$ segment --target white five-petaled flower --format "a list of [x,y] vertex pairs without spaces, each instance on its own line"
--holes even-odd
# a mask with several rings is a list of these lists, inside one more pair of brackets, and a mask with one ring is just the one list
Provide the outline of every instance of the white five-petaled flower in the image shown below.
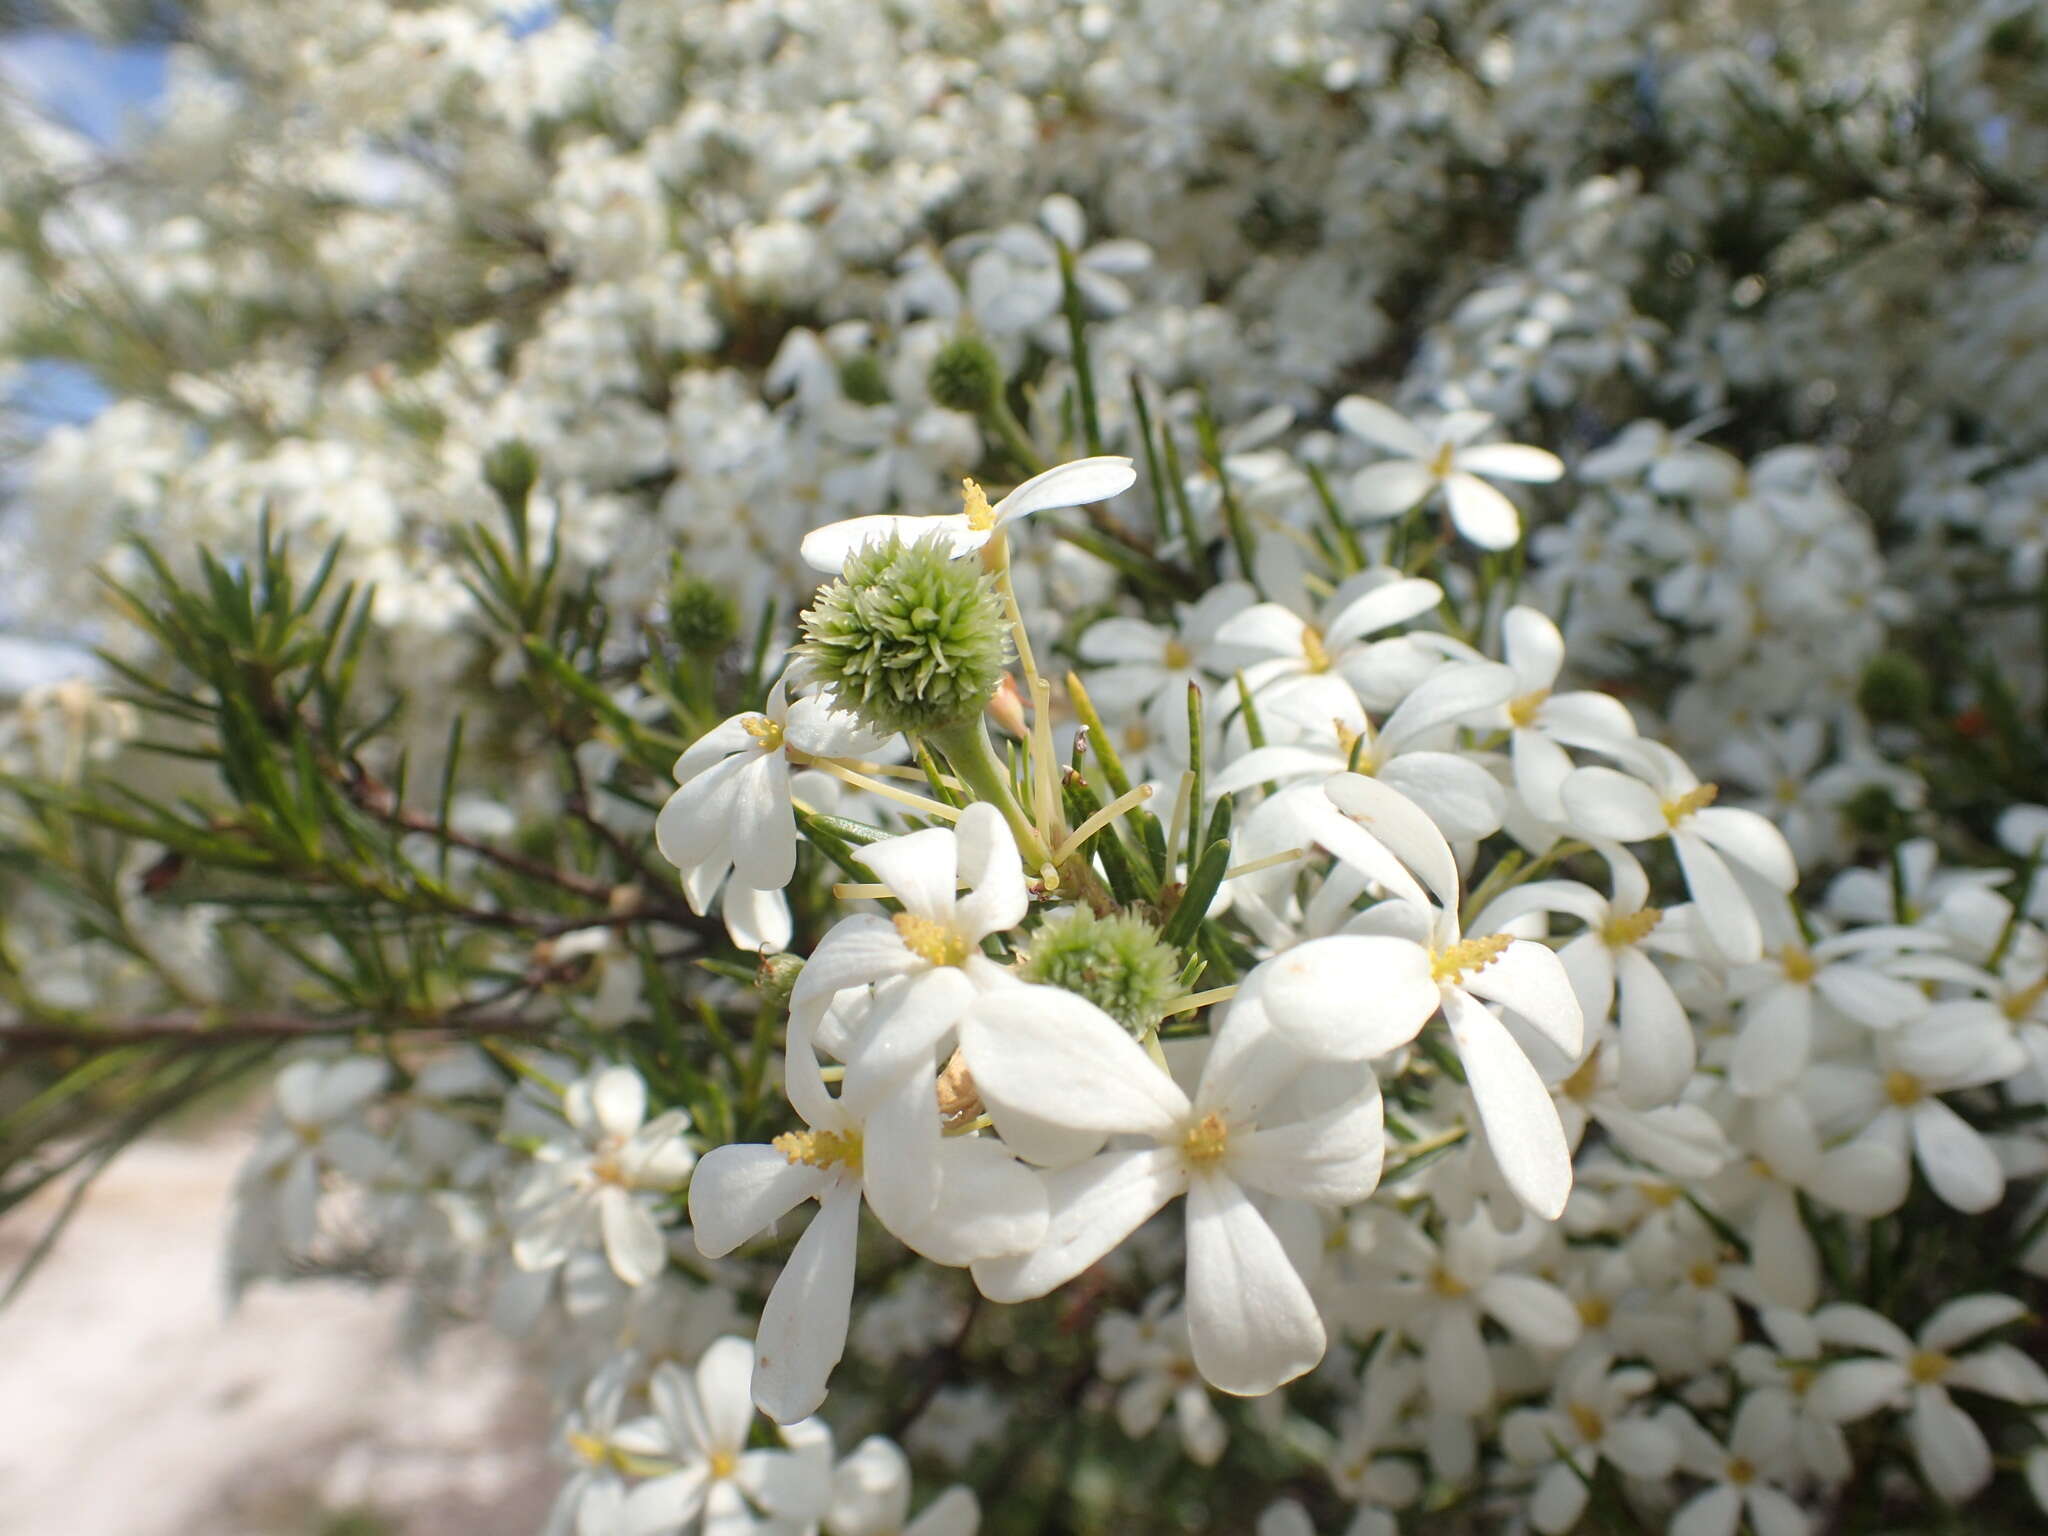
[[1357,472],[1349,485],[1352,509],[1368,517],[1392,517],[1411,510],[1441,487],[1454,525],[1463,536],[1484,549],[1512,548],[1521,534],[1520,515],[1512,502],[1483,477],[1528,483],[1547,483],[1562,477],[1564,464],[1545,450],[1518,444],[1473,444],[1473,440],[1493,424],[1491,413],[1475,410],[1456,410],[1445,415],[1427,432],[1382,403],[1360,396],[1349,396],[1338,402],[1333,413],[1340,426],[1395,456]]
[[701,914],[729,868],[737,885],[751,891],[780,891],[795,873],[797,843],[790,789],[792,757],[872,757],[887,740],[865,729],[852,715],[829,708],[819,696],[788,700],[785,678],[771,686],[763,710],[730,717],[691,745],[673,766],[677,786],[656,819],[656,840],[661,853],[682,872],[691,908]]
[[2004,1295],[1976,1294],[1950,1301],[1935,1312],[1912,1339],[1891,1321],[1859,1305],[1841,1304],[1824,1308],[1812,1320],[1822,1340],[1871,1352],[1868,1356],[1827,1365],[1810,1388],[1809,1410],[1837,1423],[1853,1422],[1888,1406],[1907,1409],[1907,1433],[1919,1465],[1939,1497],[1957,1504],[1978,1492],[1993,1474],[1991,1450],[1980,1427],[1949,1395],[1952,1387],[2019,1403],[2048,1401],[2048,1374],[2016,1346],[1992,1343],[1958,1355],[1959,1347],[2027,1315],[2025,1303]]
[[1120,456],[1098,456],[1060,464],[1028,479],[991,506],[975,482],[965,482],[964,508],[960,513],[931,515],[878,514],[843,520],[814,530],[803,539],[800,550],[803,559],[817,571],[837,575],[859,549],[894,538],[909,543],[936,535],[944,537],[956,558],[977,551],[1009,522],[1042,510],[1086,505],[1116,497],[1135,483],[1136,473],[1131,460]]
[[827,1536],[975,1536],[981,1511],[972,1490],[957,1485],[945,1490],[913,1520],[909,1517],[913,1478],[908,1458],[895,1443],[877,1434],[862,1441],[833,1472],[830,1501],[822,1523]]
[[[1186,1195],[1186,1308],[1194,1363],[1209,1382],[1229,1394],[1262,1395],[1315,1366],[1326,1348],[1324,1325],[1306,1285],[1249,1190],[1284,1200],[1336,1207],[1364,1199],[1377,1185],[1385,1144],[1380,1096],[1370,1070],[1311,1066],[1268,1029],[1249,977],[1217,1036],[1191,1096],[1101,1009],[1070,992],[1036,985],[1006,989],[983,998],[961,1024],[961,1048],[991,1118],[1008,1143],[1053,1168],[1046,1179],[1052,1215],[1043,1241],[1023,1253],[974,1265],[975,1279],[990,1299],[1016,1302],[1043,1295],[1099,1260],[1176,1196]],[[1134,1142],[1096,1151],[1111,1136],[1130,1136]]]
[[1576,1526],[1588,1503],[1594,1473],[1604,1459],[1632,1478],[1666,1479],[1675,1467],[1679,1447],[1671,1430],[1635,1408],[1635,1401],[1656,1385],[1655,1372],[1638,1365],[1615,1369],[1612,1354],[1591,1344],[1573,1352],[1558,1368],[1550,1402],[1546,1407],[1512,1412],[1502,1424],[1502,1447],[1518,1462],[1543,1468],[1530,1498],[1530,1522],[1537,1531],[1556,1536]]
[[729,1335],[714,1341],[688,1373],[671,1361],[657,1365],[648,1388],[654,1413],[618,1428],[611,1443],[655,1475],[630,1490],[624,1507],[623,1536],[669,1536],[701,1527],[705,1536],[734,1531],[795,1532],[813,1528],[827,1501],[830,1460],[829,1439],[786,1450],[748,1447],[756,1409],[750,1393],[756,1352],[748,1341]]
[[600,1243],[615,1273],[629,1285],[642,1285],[665,1268],[669,1250],[654,1211],[663,1195],[682,1186],[696,1159],[682,1133],[690,1124],[686,1110],[672,1109],[646,1122],[647,1094],[643,1079],[630,1067],[612,1066],[573,1082],[564,1093],[562,1108],[574,1137],[547,1142],[536,1152],[536,1164],[512,1202],[514,1260],[525,1270],[549,1270],[567,1260],[576,1249]]
[[274,1085],[276,1125],[266,1133],[250,1160],[244,1176],[246,1182],[272,1181],[276,1187],[276,1208],[288,1246],[302,1250],[315,1240],[322,1171],[331,1167],[359,1181],[371,1181],[391,1158],[383,1143],[356,1122],[361,1108],[385,1087],[389,1074],[385,1062],[372,1056],[350,1056],[335,1060],[301,1059],[282,1069]]
[[1437,826],[1411,800],[1376,780],[1349,773],[1331,778],[1324,790],[1332,808],[1316,829],[1316,839],[1391,895],[1350,922],[1347,931],[1306,942],[1275,959],[1263,996],[1274,1027],[1299,1049],[1323,1060],[1368,1060],[1406,1046],[1440,1008],[1463,1066],[1494,1158],[1511,1189],[1529,1209],[1551,1220],[1561,1213],[1571,1188],[1571,1155],[1555,1104],[1539,1072],[1485,1001],[1500,1003],[1538,1031],[1569,1060],[1579,1059],[1584,1014],[1558,955],[1539,943],[1502,934],[1465,937],[1458,927],[1459,879],[1454,857]]
[[1515,676],[1515,692],[1503,708],[1510,731],[1510,753],[1516,790],[1531,813],[1548,824],[1564,820],[1561,785],[1574,766],[1566,746],[1605,752],[1612,742],[1632,740],[1638,733],[1627,706],[1610,695],[1592,691],[1554,692],[1565,657],[1564,641],[1555,623],[1534,608],[1516,605],[1502,616],[1503,659]]

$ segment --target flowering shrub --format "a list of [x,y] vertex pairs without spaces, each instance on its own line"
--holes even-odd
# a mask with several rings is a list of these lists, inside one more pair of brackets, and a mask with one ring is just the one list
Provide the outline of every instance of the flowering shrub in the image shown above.
[[88,368],[113,403],[22,446],[9,492],[14,612],[100,646],[96,673],[23,696],[5,721],[4,1201],[92,1172],[157,1118],[256,1067],[276,1071],[272,1123],[241,1181],[230,1253],[237,1287],[347,1268],[409,1288],[418,1335],[479,1318],[521,1337],[561,1400],[559,1533],[1209,1532],[2031,1530],[2048,1514],[2048,1381],[2038,1307],[2048,1269],[2048,668],[2048,240],[2036,170],[2048,156],[2048,28],[2023,0],[1799,8],[1622,1],[652,1],[556,7],[295,2],[191,7],[152,124],[117,153],[13,106],[0,119],[0,362]]

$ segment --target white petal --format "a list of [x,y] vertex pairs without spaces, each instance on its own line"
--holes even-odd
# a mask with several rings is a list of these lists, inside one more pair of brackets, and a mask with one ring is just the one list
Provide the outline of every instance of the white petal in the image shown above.
[[850,1312],[861,1200],[858,1185],[844,1181],[824,1195],[820,1210],[799,1240],[762,1311],[757,1338],[757,1358],[753,1381],[754,1400],[770,1418],[785,1425],[810,1416],[824,1400],[828,1378],[844,1351]]
[[1046,1176],[1049,1217],[1043,1243],[1027,1254],[982,1261],[973,1265],[973,1276],[984,1295],[998,1302],[1026,1301],[1044,1295],[1101,1259],[1187,1186],[1187,1174],[1177,1149],[1155,1147],[1132,1151],[1111,1151]]
[[1443,483],[1453,523],[1465,538],[1484,549],[1501,550],[1513,547],[1522,534],[1520,516],[1512,501],[1491,485],[1469,474],[1453,473]]
[[858,850],[857,857],[900,901],[909,914],[950,926],[953,915],[958,875],[958,842],[952,828],[926,828],[903,836],[881,840]]
[[1613,954],[1620,994],[1618,1041],[1620,1056],[1618,1092],[1631,1108],[1644,1109],[1675,1100],[1691,1075],[1696,1061],[1696,1044],[1689,1018],[1666,977],[1648,957],[1628,946]]
[[598,1126],[607,1134],[620,1137],[630,1136],[643,1122],[646,1104],[645,1084],[637,1072],[627,1067],[609,1067],[597,1074],[591,1085],[591,1101]]
[[721,1258],[821,1190],[829,1176],[823,1171],[791,1160],[770,1146],[737,1144],[713,1148],[700,1159],[691,1180],[688,1200],[691,1225],[698,1248],[707,1258]]
[[1571,1156],[1555,1106],[1540,1076],[1506,1030],[1482,1005],[1457,987],[1443,988],[1443,1006],[1455,1046],[1463,1063],[1492,1155],[1513,1192],[1533,1213],[1554,1220],[1563,1210],[1573,1182]]
[[1914,1393],[1907,1429],[1919,1464],[1937,1495],[1950,1504],[1960,1504],[1978,1492],[1991,1478],[1993,1468],[1990,1449],[1981,1430],[1970,1416],[1939,1388],[1921,1388]]
[[1549,691],[1561,671],[1565,656],[1565,643],[1557,626],[1547,615],[1532,607],[1517,604],[1503,615],[1501,623],[1502,641],[1506,661],[1516,674],[1520,692]]
[[1959,1298],[1943,1305],[1931,1316],[1920,1331],[1918,1343],[1922,1349],[1950,1354],[1960,1345],[1983,1334],[2017,1321],[2028,1313],[2025,1303],[2013,1297],[1994,1294],[1977,1294]]
[[937,1156],[938,1194],[929,1221],[909,1245],[937,1262],[961,1267],[980,1260],[1031,1252],[1043,1241],[1049,1224],[1049,1204],[1044,1178],[1017,1161],[1004,1146],[990,1139],[972,1136],[945,1139]]
[[1343,934],[1308,941],[1274,959],[1260,995],[1274,1029],[1305,1054],[1333,1060],[1362,1060],[1382,1056],[1410,1042],[1437,1009],[1440,995],[1427,950],[1407,940],[1384,936]]
[[1739,1095],[1749,1098],[1772,1098],[1790,1087],[1804,1070],[1810,1057],[1812,1022],[1812,994],[1807,987],[1789,984],[1775,986],[1744,1004],[1743,1021],[1730,1058],[1730,1083]]
[[980,1508],[973,1492],[966,1487],[957,1485],[947,1489],[924,1510],[904,1531],[904,1536],[975,1536],[980,1520]]
[[1500,706],[1513,697],[1518,686],[1512,669],[1491,661],[1449,665],[1434,672],[1410,693],[1386,720],[1379,735],[1382,752],[1397,752],[1405,745],[1453,723],[1464,721]]
[[830,524],[807,533],[800,546],[801,559],[815,570],[837,576],[852,557],[868,545],[886,543],[891,537],[908,544],[937,535],[947,540],[956,558],[980,548],[992,534],[971,529],[964,514],[921,516],[886,514],[859,517]]
[[953,919],[965,936],[976,939],[1015,927],[1025,917],[1030,897],[1014,837],[999,811],[985,803],[977,803],[964,810],[954,830],[957,841],[957,876],[972,888],[958,899]]
[[1213,1174],[1195,1179],[1189,1187],[1187,1209],[1187,1313],[1194,1361],[1206,1380],[1224,1392],[1246,1396],[1260,1396],[1314,1367],[1324,1355],[1326,1336],[1318,1309],[1273,1231],[1235,1182]]
[[[1414,871],[1448,911],[1457,909],[1459,888],[1456,862],[1442,832],[1416,804],[1394,789],[1362,774],[1334,775],[1325,786],[1325,793],[1335,806]],[[1378,879],[1374,869],[1362,870]],[[1343,851],[1332,847],[1331,851],[1343,857]]]
[[1734,1485],[1720,1484],[1706,1490],[1682,1506],[1672,1518],[1668,1528],[1668,1536],[1735,1536],[1742,1514],[1742,1496]]
[[937,1157],[942,1137],[930,1062],[900,1073],[878,1102],[867,1109],[862,1129],[861,1181],[870,1208],[885,1228],[906,1244],[927,1224],[935,1207],[938,1193]]
[[1331,619],[1324,631],[1325,644],[1334,648],[1434,610],[1442,600],[1442,590],[1435,582],[1419,578],[1400,578],[1372,587],[1346,603]]
[[755,1347],[747,1340],[726,1334],[706,1348],[694,1371],[697,1401],[703,1416],[707,1450],[737,1453],[744,1448],[754,1415],[751,1386],[755,1365]]
[[1674,830],[1671,838],[1694,905],[1710,939],[1725,958],[1736,964],[1754,963],[1762,954],[1762,930],[1755,911],[1740,883],[1717,852],[1702,839],[1686,830]]
[[1426,434],[1390,407],[1367,397],[1354,395],[1339,400],[1332,413],[1340,426],[1367,441],[1406,458],[1426,460],[1433,456],[1436,447]]
[[731,848],[737,880],[753,890],[780,890],[793,877],[796,865],[796,838],[790,795],[788,759],[780,753],[761,754],[737,774],[731,813]]
[[1383,1108],[1377,1082],[1367,1071],[1365,1091],[1351,1101],[1312,1118],[1277,1127],[1262,1127],[1232,1135],[1226,1167],[1231,1177],[1266,1194],[1328,1206],[1341,1206],[1366,1199],[1377,1185],[1383,1162],[1385,1143]]
[[1547,1351],[1560,1351],[1568,1348],[1580,1337],[1581,1319],[1571,1299],[1557,1287],[1537,1277],[1503,1272],[1490,1276],[1476,1294],[1481,1305],[1503,1327],[1533,1347]]
[[1895,1360],[1882,1358],[1866,1358],[1842,1361],[1826,1366],[1817,1374],[1806,1396],[1807,1411],[1832,1423],[1852,1423],[1902,1400],[1911,1383],[1905,1367]]
[[873,1013],[848,1057],[841,1101],[856,1115],[887,1090],[887,1085],[907,1072],[931,1073],[935,1068],[934,1051],[980,994],[972,980],[958,967],[942,966],[921,975],[895,980],[877,989]]
[[1564,780],[1559,792],[1572,828],[1582,834],[1624,842],[1642,842],[1665,834],[1669,830],[1657,792],[1640,780],[1607,767],[1580,767]]
[[1041,510],[1085,505],[1104,501],[1129,489],[1137,480],[1132,460],[1121,456],[1098,456],[1057,465],[1023,482],[1000,500],[993,509],[998,525]]
[[599,1192],[598,1203],[606,1255],[615,1273],[629,1285],[639,1286],[654,1278],[667,1264],[667,1249],[660,1229],[650,1212],[627,1190],[618,1186],[606,1186]]
[[[708,1465],[697,1464],[668,1475],[654,1478],[633,1488],[627,1497],[619,1530],[626,1536],[662,1536],[688,1527],[696,1518],[703,1505],[708,1481]],[[616,1536],[616,1532],[608,1531],[605,1536]]]
[[1457,842],[1477,841],[1500,829],[1507,813],[1507,797],[1500,783],[1477,763],[1452,753],[1409,750],[1385,765],[1377,774],[1377,781],[1405,797],[1426,814],[1444,838]]
[[1361,517],[1373,518],[1397,516],[1418,505],[1436,484],[1436,478],[1424,463],[1402,459],[1376,463],[1359,470],[1349,481],[1347,500],[1351,510]]
[[1998,1159],[1982,1136],[1940,1099],[1926,1099],[1911,1111],[1912,1138],[1917,1161],[1929,1184],[1945,1203],[1962,1212],[1975,1213],[1989,1210],[2002,1199],[2006,1182]]
[[1000,1132],[1005,1109],[1013,1106],[1039,1120],[1076,1129],[1109,1133],[1128,1132],[1163,1138],[1175,1136],[1190,1112],[1188,1100],[1168,1074],[1155,1065],[1133,1038],[1096,1006],[1063,989],[1033,985],[1005,989],[986,996],[960,1024],[960,1042],[970,1070]]
[[1562,477],[1565,465],[1556,456],[1542,449],[1520,444],[1487,444],[1460,450],[1455,456],[1456,468],[1469,473],[1528,483],[1549,483]]
[[1797,865],[1788,843],[1774,824],[1756,812],[1731,807],[1710,806],[1695,812],[1686,822],[1689,829],[1716,847],[1719,851],[1757,874],[1778,890],[1791,891],[1798,883]]
[[1583,1047],[1583,1015],[1571,982],[1556,954],[1542,944],[1517,939],[1488,965],[1470,974],[1461,985],[1474,994],[1507,1007],[1532,1026],[1571,1060],[1577,1060]]
[[1759,1482],[1752,1482],[1745,1490],[1745,1501],[1750,1523],[1758,1536],[1806,1536],[1810,1528],[1808,1518],[1800,1506],[1781,1490]]

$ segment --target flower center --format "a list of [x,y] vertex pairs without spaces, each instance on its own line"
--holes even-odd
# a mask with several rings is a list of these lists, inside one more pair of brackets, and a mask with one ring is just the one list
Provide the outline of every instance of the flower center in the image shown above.
[[741,721],[742,727],[764,752],[774,750],[782,746],[784,738],[784,726],[764,715],[756,714],[743,717]]
[[1597,1442],[1604,1435],[1604,1422],[1600,1414],[1588,1405],[1576,1401],[1568,1404],[1567,1411],[1575,1430],[1584,1441]]
[[711,1456],[709,1464],[710,1480],[721,1481],[730,1478],[738,1469],[739,1457],[729,1450],[719,1450]]
[[1727,1462],[1725,1474],[1727,1482],[1739,1486],[1746,1486],[1756,1479],[1756,1469],[1750,1461],[1741,1457],[1733,1457]]
[[1439,1296],[1448,1299],[1457,1299],[1469,1294],[1470,1286],[1439,1264],[1432,1273],[1429,1282],[1431,1290]]
[[1809,951],[1797,943],[1788,943],[1781,954],[1781,967],[1787,980],[1802,985],[1811,982],[1817,973],[1818,968]]
[[1220,1114],[1212,1110],[1186,1132],[1182,1144],[1183,1157],[1196,1168],[1207,1168],[1222,1158],[1228,1148],[1229,1128]]
[[1518,728],[1526,728],[1532,725],[1539,711],[1550,695],[1550,689],[1539,689],[1520,696],[1510,701],[1508,711],[1512,724]]
[[1887,1099],[1895,1106],[1902,1108],[1910,1107],[1920,1102],[1925,1096],[1924,1088],[1917,1077],[1900,1069],[1893,1069],[1885,1075],[1883,1086]]
[[595,1436],[581,1430],[570,1430],[566,1436],[567,1443],[579,1458],[593,1467],[601,1467],[614,1464],[616,1460],[614,1452],[604,1441]]
[[1952,1362],[1947,1355],[1932,1351],[1918,1351],[1911,1356],[1908,1362],[1908,1372],[1915,1383],[1922,1385],[1933,1385],[1940,1382],[1946,1375]]
[[1170,671],[1186,670],[1192,663],[1192,652],[1180,639],[1170,639],[1165,646],[1163,661],[1166,669]]
[[1332,659],[1325,645],[1320,630],[1313,626],[1304,625],[1301,635],[1301,644],[1303,655],[1309,670],[1320,673],[1329,670]]
[[1595,1294],[1580,1299],[1576,1308],[1583,1326],[1595,1329],[1603,1327],[1611,1320],[1612,1308],[1607,1298]]
[[1600,931],[1604,941],[1610,948],[1622,948],[1638,943],[1659,926],[1664,915],[1661,909],[1647,907],[1630,914],[1610,918]]
[[1714,784],[1702,784],[1681,795],[1663,802],[1662,809],[1668,826],[1675,827],[1696,812],[1713,804],[1718,796],[1718,786]]
[[2031,985],[2007,996],[2001,1004],[2001,1010],[2010,1021],[2017,1023],[2027,1018],[2048,992],[2048,973]]
[[1513,941],[1510,935],[1498,934],[1480,938],[1462,940],[1439,950],[1432,950],[1431,968],[1433,979],[1442,984],[1453,984],[1495,962],[1507,949]]
[[1429,473],[1438,480],[1446,479],[1455,469],[1455,447],[1447,443],[1440,446],[1428,464]]
[[970,477],[962,480],[963,507],[970,529],[979,532],[992,531],[996,525],[995,514],[982,488]]
[[785,1133],[773,1139],[770,1145],[785,1156],[790,1164],[826,1169],[842,1165],[858,1173],[862,1165],[862,1139],[858,1132],[807,1131]]
[[893,915],[892,922],[906,947],[914,954],[935,966],[961,966],[969,956],[970,948],[967,940],[945,924],[906,912]]
[[1662,1183],[1646,1183],[1641,1188],[1641,1193],[1647,1204],[1656,1209],[1670,1209],[1679,1198],[1679,1191],[1675,1186]]

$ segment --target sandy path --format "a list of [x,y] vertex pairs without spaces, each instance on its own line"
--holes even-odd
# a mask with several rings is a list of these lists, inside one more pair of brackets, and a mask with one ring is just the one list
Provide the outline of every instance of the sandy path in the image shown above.
[[[398,1297],[330,1280],[260,1288],[226,1314],[220,1260],[229,1186],[247,1144],[242,1130],[192,1141],[140,1144],[108,1170],[33,1283],[0,1317],[0,1536],[318,1536],[339,1530],[445,1536],[520,1536],[537,1529],[555,1474],[540,1446],[545,1414],[503,1342],[476,1330],[445,1340],[422,1372],[394,1354]],[[0,1231],[0,1256],[10,1270],[47,1215],[48,1206],[15,1213]],[[380,1520],[340,1521],[342,1511],[374,1511]]]

